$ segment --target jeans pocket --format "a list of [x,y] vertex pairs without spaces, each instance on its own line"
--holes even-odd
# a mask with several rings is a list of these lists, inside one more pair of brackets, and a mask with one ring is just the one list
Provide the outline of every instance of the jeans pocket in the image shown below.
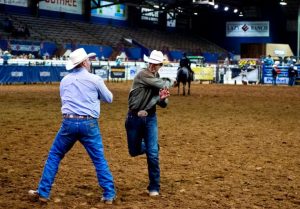
[[63,122],[60,129],[60,134],[63,135],[69,135],[70,133],[71,128],[71,124],[66,121],[63,121]]
[[99,128],[97,121],[93,120],[89,120],[86,124],[86,135],[89,136],[94,136],[99,134],[100,133]]

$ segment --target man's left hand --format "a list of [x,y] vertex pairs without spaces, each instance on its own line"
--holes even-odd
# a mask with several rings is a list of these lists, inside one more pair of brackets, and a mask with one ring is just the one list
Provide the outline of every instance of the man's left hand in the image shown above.
[[163,88],[165,89],[160,89],[159,94],[161,100],[165,99],[170,96],[170,93],[168,88]]

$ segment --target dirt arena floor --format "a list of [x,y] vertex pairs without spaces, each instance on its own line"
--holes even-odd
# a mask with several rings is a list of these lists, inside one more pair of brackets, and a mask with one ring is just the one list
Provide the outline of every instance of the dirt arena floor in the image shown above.
[[61,122],[59,90],[59,84],[45,85],[20,85],[0,86],[0,188],[0,209],[29,209],[33,208],[66,209],[72,208],[89,209],[111,208],[124,209],[169,209],[173,208],[184,209],[207,209],[211,208],[238,209],[265,209],[270,208],[291,209],[300,208],[300,86],[293,87],[281,86],[233,86],[192,84],[192,96],[176,96],[176,89],[172,89],[169,106],[165,109],[158,109],[159,125],[161,176],[161,196],[156,198],[148,197],[146,191],[148,180],[145,156],[131,158],[128,153],[124,125],[127,109],[127,98],[131,83],[107,83],[114,95],[114,104],[102,104],[100,123],[106,156],[115,180],[118,196],[116,203],[110,207],[100,203],[101,190],[98,186],[93,165],[83,147],[78,142],[62,161],[51,195],[51,200],[46,206],[29,200],[27,190],[36,188],[50,147]]

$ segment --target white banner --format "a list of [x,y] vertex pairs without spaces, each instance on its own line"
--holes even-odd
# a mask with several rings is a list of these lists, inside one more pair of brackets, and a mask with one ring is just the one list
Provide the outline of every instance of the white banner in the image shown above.
[[14,44],[9,45],[11,46],[11,50],[16,51],[26,51],[30,52],[39,51],[40,49],[40,45],[30,45]]
[[254,21],[250,22],[226,22],[226,36],[229,37],[269,37],[269,29],[270,31],[269,25],[269,21],[260,21],[252,22]]
[[0,4],[12,5],[15,6],[28,7],[28,0],[0,0]]
[[82,0],[43,0],[45,1],[40,1],[39,6],[40,9],[47,10],[56,11],[61,12],[78,14],[82,14],[83,7],[82,6]]

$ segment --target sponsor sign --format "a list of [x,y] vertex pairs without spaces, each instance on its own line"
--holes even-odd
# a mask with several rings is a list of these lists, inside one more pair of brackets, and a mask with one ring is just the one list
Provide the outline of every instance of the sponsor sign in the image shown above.
[[118,66],[112,66],[111,69],[111,78],[125,78],[125,66],[121,66],[117,67]]
[[15,6],[28,7],[28,0],[0,0],[0,4],[12,5]]
[[39,7],[40,9],[53,11],[69,13],[80,14],[82,14],[82,0],[45,0],[39,2]]
[[195,80],[201,80],[208,81],[213,80],[214,76],[214,68],[212,67],[193,67],[192,69],[194,72]]
[[[286,78],[278,77],[276,79],[276,83],[279,84],[288,84],[289,78],[285,77]],[[274,77],[264,77],[264,84],[272,84],[273,78]]]
[[39,51],[40,49],[40,45],[31,45],[15,44],[11,44],[10,47],[11,45],[11,50],[16,51],[29,51],[27,52]]
[[[127,18],[127,6],[124,4],[118,4],[109,6],[105,6],[105,5],[109,5],[113,3],[114,2],[100,1],[100,5],[105,7],[103,7],[94,9],[91,10],[91,16],[106,18],[113,19],[122,20],[126,20]],[[91,6],[94,7],[93,2],[91,2]]]
[[226,22],[226,36],[229,37],[269,37],[269,33],[270,29],[269,25],[269,21],[254,21],[244,22],[240,22],[236,21],[238,22]]
[[48,71],[41,71],[40,74],[41,77],[47,77],[51,76],[51,73]]
[[167,27],[176,27],[176,20],[175,13],[173,12],[171,13],[167,13]]
[[158,20],[159,14],[158,10],[151,9],[147,8],[141,8],[141,20],[144,20],[149,21],[154,23],[158,23]]
[[164,66],[159,69],[159,74],[161,78],[166,77],[164,78],[176,79],[178,70],[178,67],[168,67]]
[[136,66],[130,66],[128,70],[128,76],[129,74],[128,79],[133,79],[137,73],[138,70]]
[[104,68],[97,68],[94,70],[95,74],[104,79],[107,79],[108,77],[108,70]]
[[13,77],[23,77],[23,72],[13,71],[11,73],[12,78]]

